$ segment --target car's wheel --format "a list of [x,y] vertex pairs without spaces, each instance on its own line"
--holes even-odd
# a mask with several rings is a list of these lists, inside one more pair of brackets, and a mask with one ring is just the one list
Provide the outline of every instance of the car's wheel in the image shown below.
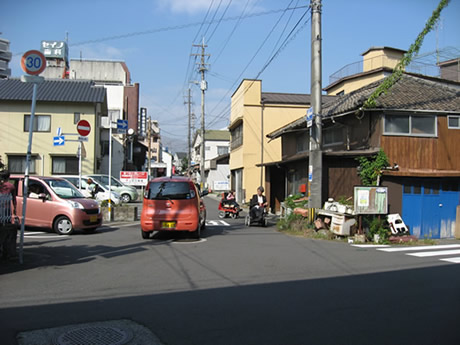
[[201,238],[201,227],[202,227],[200,223],[197,228],[193,233],[193,237],[198,240]]
[[131,200],[131,196],[128,194],[122,194],[121,197],[121,201],[124,203],[129,203]]
[[248,214],[245,218],[245,224],[248,228],[250,225],[250,217]]
[[218,212],[218,216],[220,219],[224,219],[226,214],[224,211],[220,211]]
[[152,232],[150,231],[144,231],[141,229],[142,238],[145,239],[149,239]]
[[60,235],[68,235],[72,234],[74,230],[71,222],[69,218],[65,216],[60,216],[55,220],[53,228],[56,233]]
[[231,213],[231,218],[236,219],[238,217],[238,213],[234,212],[236,213]]

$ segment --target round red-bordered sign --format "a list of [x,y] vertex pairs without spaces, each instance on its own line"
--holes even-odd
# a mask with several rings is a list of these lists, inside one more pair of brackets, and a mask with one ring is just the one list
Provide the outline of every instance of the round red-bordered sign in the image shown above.
[[24,72],[31,75],[38,75],[44,71],[46,67],[46,59],[44,55],[40,51],[36,50],[30,50],[25,53],[22,57],[21,62],[21,66]]
[[91,131],[91,127],[89,122],[85,120],[80,120],[77,124],[77,132],[82,136],[87,136]]

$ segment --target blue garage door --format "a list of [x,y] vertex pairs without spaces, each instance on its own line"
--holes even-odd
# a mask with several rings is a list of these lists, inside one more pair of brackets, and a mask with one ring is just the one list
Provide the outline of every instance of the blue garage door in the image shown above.
[[403,185],[403,191],[402,216],[404,221],[409,227],[412,234],[420,238],[432,238],[436,239],[453,237],[454,233],[456,213],[456,208],[460,201],[459,182],[452,180],[441,181],[439,180],[431,180],[416,179]]

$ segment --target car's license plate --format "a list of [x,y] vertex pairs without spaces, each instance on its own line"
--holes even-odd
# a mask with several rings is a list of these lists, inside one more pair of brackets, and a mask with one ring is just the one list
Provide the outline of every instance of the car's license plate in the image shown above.
[[172,221],[168,222],[162,222],[161,224],[162,228],[169,228],[167,229],[175,228],[176,222]]
[[97,215],[91,215],[89,220],[90,220],[91,223],[93,223],[97,222]]

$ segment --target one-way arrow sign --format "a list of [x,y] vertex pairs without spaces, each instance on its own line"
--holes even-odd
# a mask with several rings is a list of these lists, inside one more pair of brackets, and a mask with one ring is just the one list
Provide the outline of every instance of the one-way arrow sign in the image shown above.
[[65,138],[62,134],[61,136],[57,136],[53,137],[53,145],[56,146],[63,146],[65,143]]
[[126,120],[118,119],[117,122],[117,129],[119,134],[126,134],[128,127],[128,121]]

